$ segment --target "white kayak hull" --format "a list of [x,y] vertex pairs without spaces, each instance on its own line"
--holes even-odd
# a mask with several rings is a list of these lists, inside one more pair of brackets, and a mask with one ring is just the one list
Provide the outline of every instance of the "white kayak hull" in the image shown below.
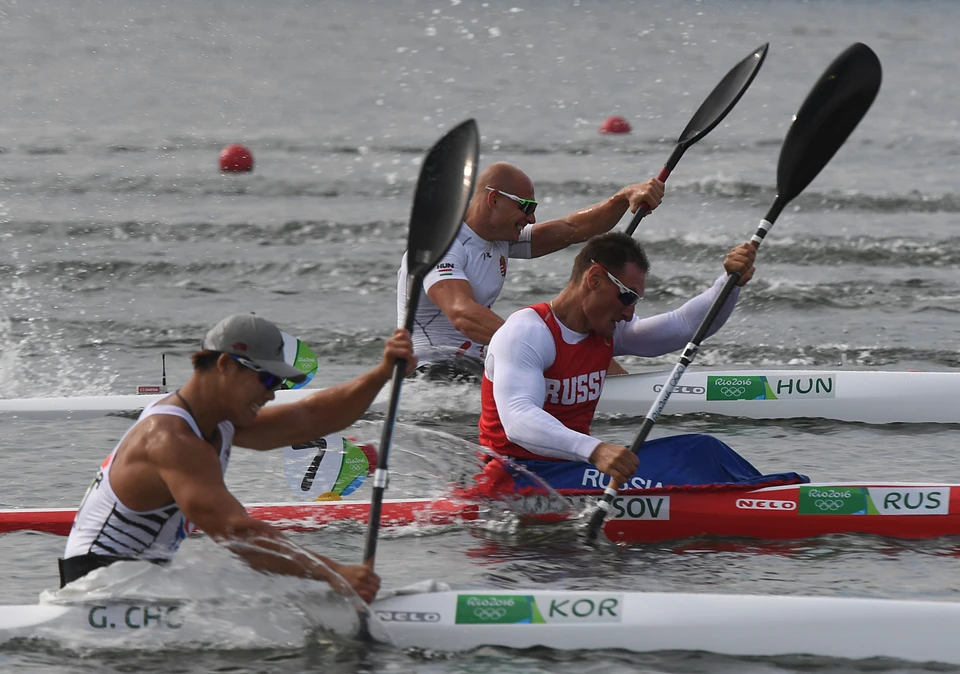
[[[891,423],[960,423],[960,407],[954,403],[960,396],[960,372],[900,372],[868,370],[730,369],[694,368],[685,373],[666,406],[664,414],[704,413],[756,419],[816,418],[876,424]],[[133,413],[162,396],[158,395],[123,395],[8,399],[0,400],[0,414],[27,419],[65,420],[90,418],[119,413]],[[597,411],[604,414],[645,415],[667,377],[669,369],[606,378]],[[292,402],[312,393],[316,388],[277,392],[276,403]],[[383,402],[377,402],[370,409],[382,410]]]
[[[889,658],[907,661],[960,664],[960,603],[849,598],[619,592],[552,591],[541,589],[504,591],[494,589],[435,592],[397,596],[376,602],[371,606],[396,647],[458,652],[486,646],[517,648],[543,647],[560,650],[697,651],[736,656],[779,656],[797,654],[846,659]],[[137,647],[138,642],[167,643],[175,649],[190,629],[190,613],[161,602],[139,604],[105,602],[69,607],[50,605],[10,605],[0,607],[0,644],[14,637],[56,638],[59,633],[87,634],[86,644]]]
[[[840,421],[876,424],[895,423],[960,423],[960,408],[954,403],[960,395],[960,372],[904,372],[861,370],[780,370],[752,369],[718,370],[707,368],[686,371],[665,407],[664,414],[702,413],[756,419],[821,418]],[[661,372],[607,377],[597,411],[608,414],[645,415],[666,379],[668,372]]]

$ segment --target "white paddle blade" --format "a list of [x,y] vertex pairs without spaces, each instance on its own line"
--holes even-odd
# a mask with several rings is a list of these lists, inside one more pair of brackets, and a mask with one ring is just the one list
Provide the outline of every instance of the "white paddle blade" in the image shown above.
[[352,493],[362,486],[371,470],[370,459],[363,449],[347,438],[334,434],[300,445],[284,447],[284,475],[289,489],[300,498],[315,500],[338,500]]
[[307,375],[304,381],[296,384],[288,380],[284,382],[285,388],[294,389],[303,387],[313,379],[318,369],[318,359],[314,352],[307,344],[295,337],[285,332],[281,331],[283,342],[283,355],[284,361]]

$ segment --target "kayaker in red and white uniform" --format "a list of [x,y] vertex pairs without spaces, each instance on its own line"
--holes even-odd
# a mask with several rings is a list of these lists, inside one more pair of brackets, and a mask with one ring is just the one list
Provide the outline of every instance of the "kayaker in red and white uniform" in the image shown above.
[[[651,210],[660,205],[664,192],[664,182],[654,179],[625,187],[606,200],[562,218],[536,224],[534,187],[530,178],[516,166],[502,162],[491,165],[479,175],[476,189],[456,239],[447,253],[425,277],[413,334],[414,348],[420,359],[422,372],[431,378],[450,379],[459,376],[480,379],[484,349],[504,320],[491,309],[504,285],[510,258],[537,258],[585,241],[592,236],[608,231],[617,224],[628,209],[633,213],[645,202]],[[407,259],[405,253],[398,274],[397,297],[398,325],[402,325],[405,315],[407,284]],[[614,374],[626,372],[618,364],[612,363]]]
[[[676,451],[683,446],[695,454],[727,446],[708,435],[689,435],[650,441],[651,460],[640,461],[628,448],[590,435],[590,428],[611,357],[618,355],[659,356],[685,347],[723,287],[728,273],[740,273],[740,287],[754,276],[755,247],[742,243],[727,253],[723,266],[725,271],[710,288],[671,312],[641,319],[634,311],[643,295],[650,264],[639,242],[622,232],[612,232],[591,238],[577,256],[569,282],[555,299],[516,311],[495,334],[487,352],[481,390],[480,443],[501,455],[510,457],[546,480],[553,487],[565,493],[601,491],[611,476],[627,489],[679,484],[736,481],[760,474],[733,452],[706,469],[690,468]],[[708,336],[719,330],[733,312],[740,288],[735,288],[711,327]],[[480,484],[499,483],[505,476],[499,461],[490,461]],[[664,442],[668,445],[666,452],[656,451]],[[666,465],[656,457],[666,456]]]
[[232,443],[259,451],[302,443],[336,432],[359,419],[391,376],[396,359],[407,359],[410,370],[417,365],[409,333],[399,328],[387,342],[380,365],[346,383],[319,391],[294,403],[264,407],[285,380],[301,383],[306,375],[284,361],[284,338],[275,324],[252,314],[236,314],[221,321],[206,334],[200,351],[193,355],[194,374],[180,390],[147,408],[112,451],[91,484],[79,508],[60,565],[61,586],[118,561],[166,561],[174,555],[183,539],[195,530],[203,531],[260,571],[326,581],[341,589],[343,581],[367,602],[373,600],[381,581],[370,565],[342,565],[298,546],[269,523],[252,518],[225,486],[224,477]]

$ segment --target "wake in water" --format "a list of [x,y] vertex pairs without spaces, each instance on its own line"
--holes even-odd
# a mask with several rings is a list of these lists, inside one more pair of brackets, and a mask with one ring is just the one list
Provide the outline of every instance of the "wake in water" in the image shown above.
[[83,607],[83,619],[52,632],[41,628],[32,636],[72,650],[132,649],[136,650],[201,649],[299,648],[320,635],[350,640],[358,637],[361,613],[366,614],[372,635],[379,641],[390,643],[389,633],[348,586],[334,592],[326,583],[292,577],[257,573],[208,538],[191,539],[169,565],[160,567],[146,562],[120,562],[98,570],[60,590],[41,592],[41,603]]

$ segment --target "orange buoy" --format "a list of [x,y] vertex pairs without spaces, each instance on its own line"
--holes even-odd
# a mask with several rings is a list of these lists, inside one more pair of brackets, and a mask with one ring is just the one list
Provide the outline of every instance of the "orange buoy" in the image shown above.
[[611,116],[604,121],[600,127],[600,134],[617,134],[630,133],[631,129],[630,125],[623,117],[617,116]]
[[221,172],[249,172],[253,170],[253,158],[249,149],[242,145],[236,144],[232,144],[225,147],[220,154],[219,163]]

